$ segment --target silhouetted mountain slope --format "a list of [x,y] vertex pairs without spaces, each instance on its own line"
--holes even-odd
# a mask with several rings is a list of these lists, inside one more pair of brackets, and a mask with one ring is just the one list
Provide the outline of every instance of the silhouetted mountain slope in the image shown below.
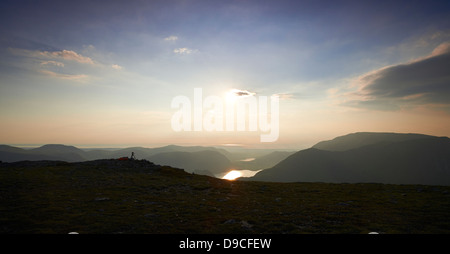
[[430,136],[421,134],[412,134],[390,133],[384,133],[363,132],[353,133],[346,135],[337,137],[331,140],[322,141],[311,147],[322,150],[335,151],[344,151],[369,145],[380,143],[390,143],[409,140],[434,137]]
[[69,162],[78,162],[87,160],[86,156],[86,152],[73,146],[69,146],[58,144],[48,144],[42,146],[38,148],[32,149],[28,152],[34,154],[42,154],[42,155],[56,158],[59,160],[61,160]]
[[205,151],[205,150],[218,152],[222,154],[228,158],[230,161],[232,157],[233,159],[233,154],[229,152],[224,149],[214,147],[198,146],[185,146],[171,145],[170,145],[158,148],[154,148],[155,153],[153,154],[164,152],[178,151],[181,152],[196,152]]
[[121,149],[111,152],[110,155],[114,158],[126,156],[130,156],[133,151],[138,158],[147,158],[154,155],[162,153],[175,152],[197,152],[206,150],[219,152],[228,157],[230,153],[222,149],[218,149],[213,147],[193,146],[185,146],[170,145],[166,146],[153,148],[133,147]]
[[51,153],[55,154],[62,153],[78,153],[76,154],[84,153],[84,151],[73,146],[69,146],[60,144],[48,144],[37,148],[32,149],[29,151],[32,151],[40,153]]
[[5,152],[18,153],[22,153],[26,152],[26,150],[19,148],[11,146],[5,145],[0,145],[0,152]]
[[95,150],[90,150],[86,151],[84,157],[88,160],[109,159],[115,158],[112,154],[114,151],[98,149],[93,149]]
[[27,150],[10,146],[2,145],[0,148],[0,161],[10,162],[30,160],[58,160],[70,162],[75,162],[87,160],[84,156],[85,152],[84,151],[72,146],[58,145],[45,145],[41,147],[33,149]]
[[115,150],[108,150],[98,149],[85,151],[76,147],[56,144],[49,144],[36,148],[27,150],[7,145],[0,145],[0,160],[6,162],[13,162],[27,160],[58,160],[70,162],[76,162],[89,160],[106,159],[125,157],[130,157],[133,151],[137,159],[147,158],[156,154],[179,151],[177,152],[196,152],[208,150],[216,152],[232,158],[233,154],[225,150],[213,147],[191,146],[180,146],[172,145],[161,147],[152,148],[136,147],[132,147]]
[[134,152],[136,157],[140,159],[147,157],[153,154],[153,148],[135,147],[131,147],[127,148],[121,149],[114,151],[112,151],[110,155],[111,158],[130,157],[132,153],[133,152]]
[[254,170],[259,170],[269,168],[274,166],[291,155],[296,152],[286,151],[276,151],[269,153],[269,154],[258,157],[251,161],[237,161],[233,162],[233,166],[241,169]]
[[0,161],[5,162],[29,161],[48,160],[59,160],[59,158],[57,157],[50,156],[39,154],[35,154],[24,152],[23,152],[22,152],[0,151]]
[[266,181],[297,182],[329,182],[342,183],[371,182],[382,183],[407,184],[450,185],[450,139],[445,137],[437,137],[427,136],[416,139],[409,139],[402,135],[398,136],[391,134],[394,140],[404,140],[402,141],[390,142],[386,140],[357,148],[344,151],[326,151],[313,148],[300,151],[290,156],[275,166],[257,173],[251,180]]
[[204,150],[205,151],[189,152],[181,152],[181,151],[161,153],[150,156],[146,159],[160,165],[165,165],[173,167],[182,168],[188,172],[193,172],[201,174],[215,174],[224,172],[230,169],[231,165],[230,161],[222,154],[216,151]]

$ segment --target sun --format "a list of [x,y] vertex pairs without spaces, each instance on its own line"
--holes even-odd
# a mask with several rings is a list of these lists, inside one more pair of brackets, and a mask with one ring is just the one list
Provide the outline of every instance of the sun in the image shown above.
[[228,91],[227,91],[225,95],[226,102],[232,104],[238,99],[238,95],[237,97],[236,92],[237,89],[232,89]]

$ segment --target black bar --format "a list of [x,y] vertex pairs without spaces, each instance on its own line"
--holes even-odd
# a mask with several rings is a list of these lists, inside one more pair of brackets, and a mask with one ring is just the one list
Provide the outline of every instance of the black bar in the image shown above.
[[[356,253],[379,251],[388,251],[401,250],[403,254],[407,250],[415,250],[419,248],[431,250],[437,250],[442,247],[450,240],[449,235],[273,235],[269,234],[253,235],[219,235],[215,234],[209,235],[197,234],[187,235],[86,235],[1,235],[1,243],[3,248],[12,247],[16,252],[22,249],[26,250],[31,247],[34,251],[41,250],[60,252],[70,251],[73,253],[80,252],[108,251],[132,253],[155,253],[157,249],[159,253],[169,252],[178,253],[193,252],[198,253],[237,252],[271,252],[291,250],[300,253],[310,253],[311,249],[315,252],[343,250]],[[264,240],[266,244],[262,246]]]

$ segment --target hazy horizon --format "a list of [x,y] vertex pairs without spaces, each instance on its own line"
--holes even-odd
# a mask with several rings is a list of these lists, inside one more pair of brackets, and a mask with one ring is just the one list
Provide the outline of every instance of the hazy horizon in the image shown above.
[[[368,133],[366,132],[357,132],[353,133],[348,133],[341,135],[322,140],[301,146],[294,147],[284,146],[272,147],[274,146],[267,147],[263,147],[256,145],[255,146],[238,144],[216,144],[218,145],[211,144],[207,145],[195,144],[184,144],[182,145],[173,143],[159,144],[142,144],[138,145],[134,144],[66,144],[62,143],[54,144],[50,143],[34,144],[0,144],[1,145],[6,145],[20,148],[25,149],[29,149],[38,148],[45,145],[58,145],[73,146],[80,149],[120,149],[136,147],[149,148],[158,148],[168,146],[172,146],[193,147],[197,146],[204,147],[209,147],[222,148],[228,150],[272,150],[297,151],[309,148],[323,141],[329,141],[334,139],[334,138],[346,136],[349,134],[362,133]],[[394,133],[396,134],[414,134],[434,136],[435,135],[431,135],[422,133]],[[394,132],[370,132],[373,133],[392,133]],[[435,136],[438,137],[445,137],[450,138],[449,136]]]
[[[416,133],[450,137],[450,3],[443,1],[254,1],[159,1],[5,1],[0,4],[0,114],[1,120],[0,144],[25,145],[61,144],[89,148],[159,147],[171,144],[185,146],[222,146],[228,144],[249,148],[298,150],[310,147],[318,142],[355,132],[379,132]],[[229,129],[226,121],[227,105],[243,98],[254,99],[257,114],[253,131],[249,118],[245,130]],[[173,106],[176,96],[186,99],[189,115],[174,119],[180,109]],[[192,129],[175,130],[174,122],[187,119],[192,122]],[[261,98],[275,98],[280,101],[269,103],[267,119],[261,117],[264,107]],[[261,142],[263,135],[275,129],[274,123],[280,123],[271,142]],[[195,98],[195,88],[201,88],[202,98]],[[196,117],[200,117],[200,125],[196,126]]]
[[191,144],[185,144],[181,145],[172,143],[162,144],[142,144],[138,145],[132,144],[68,144],[62,143],[54,144],[50,143],[30,144],[9,144],[5,143],[0,145],[6,145],[20,148],[25,149],[31,149],[40,147],[46,145],[58,145],[73,146],[80,149],[120,149],[136,147],[149,148],[157,148],[174,145],[174,146],[191,147],[199,146],[206,147],[211,147],[222,148],[232,150],[238,149],[261,150],[297,150],[312,147],[310,146],[298,146],[297,148],[281,147],[272,147],[250,146],[230,144],[207,145]]

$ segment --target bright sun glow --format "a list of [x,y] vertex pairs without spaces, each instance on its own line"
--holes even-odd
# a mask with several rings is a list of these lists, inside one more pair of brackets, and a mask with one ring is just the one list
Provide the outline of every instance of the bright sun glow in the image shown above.
[[225,95],[226,102],[229,104],[234,104],[238,97],[238,95],[237,97],[234,91],[234,90],[235,89],[228,91]]
[[235,180],[237,178],[242,176],[241,172],[234,170],[233,170],[229,172],[223,177],[223,179],[230,180]]

